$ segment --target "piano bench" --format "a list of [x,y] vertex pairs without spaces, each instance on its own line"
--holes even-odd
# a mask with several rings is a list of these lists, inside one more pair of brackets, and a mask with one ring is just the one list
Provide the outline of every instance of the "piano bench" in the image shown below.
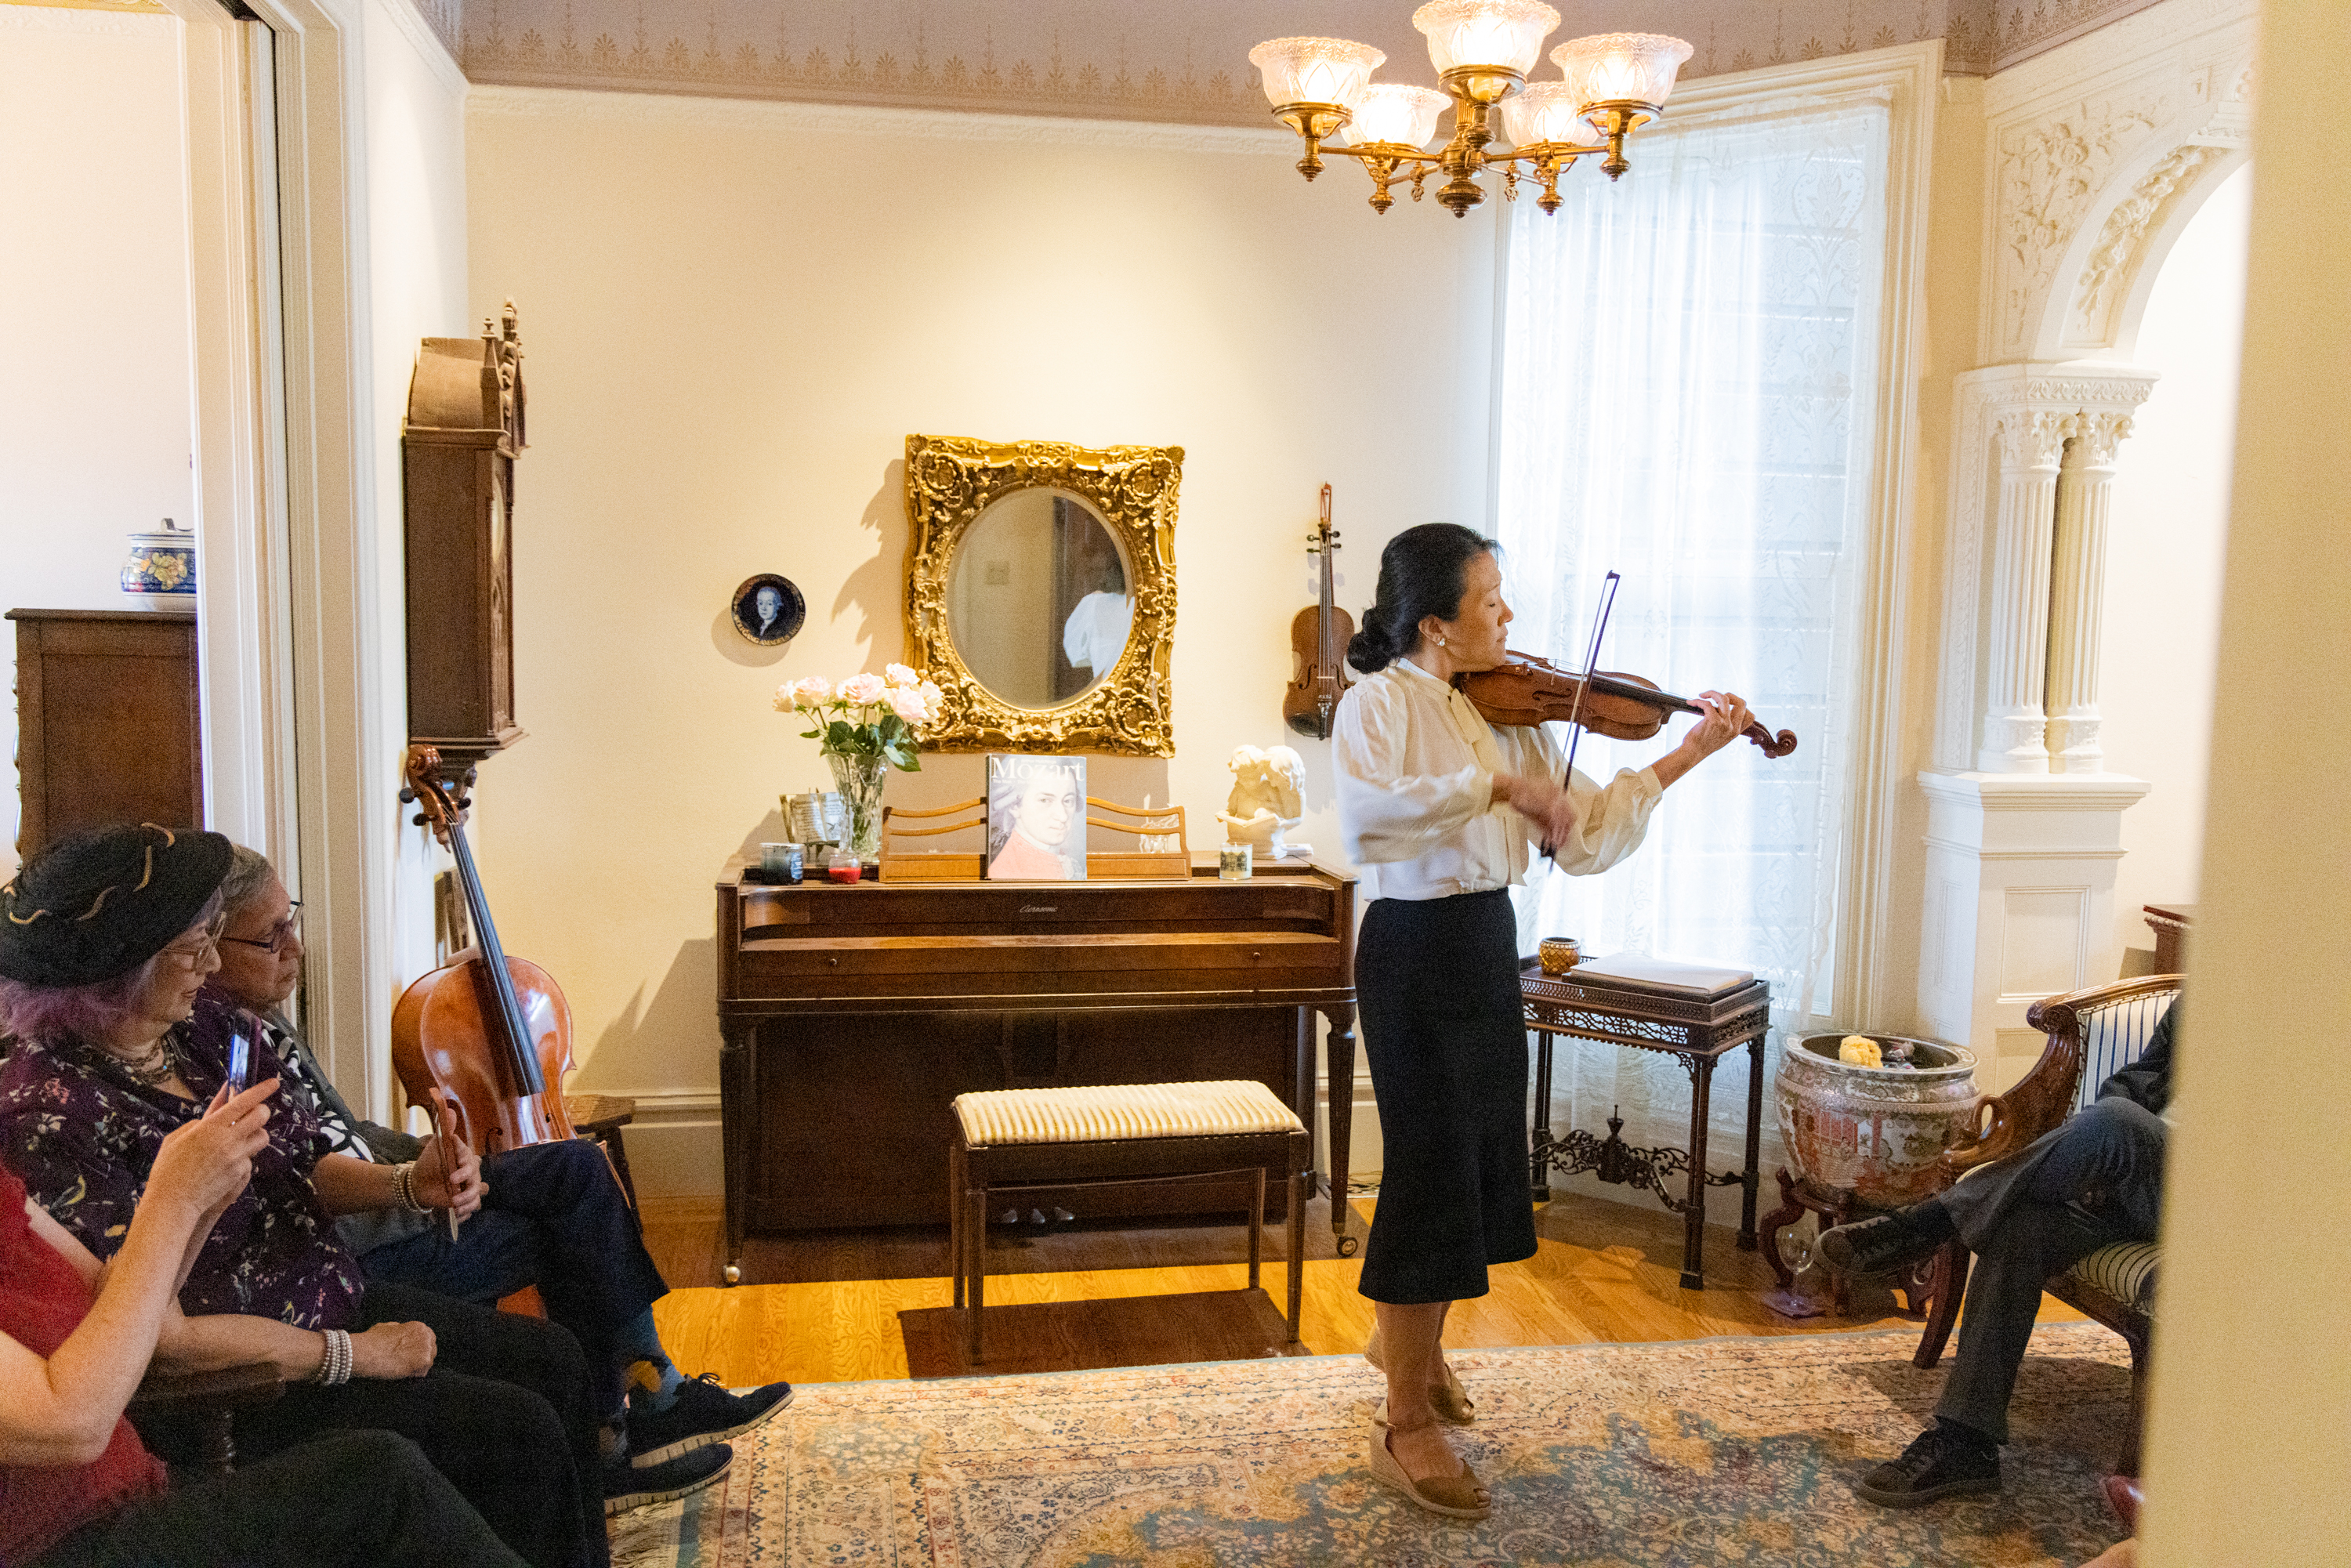
[[1299,1341],[1303,1278],[1305,1210],[1311,1160],[1311,1137],[1295,1113],[1260,1082],[1234,1081],[995,1091],[964,1093],[953,1102],[957,1128],[949,1152],[950,1261],[956,1309],[964,1309],[968,1290],[967,1358],[975,1367],[984,1361],[983,1318],[987,1228],[991,1195],[1014,1191],[1255,1175],[1255,1197],[1249,1218],[1249,1287],[1259,1285],[1266,1182],[1270,1172],[1288,1181],[1288,1330],[1290,1343]]

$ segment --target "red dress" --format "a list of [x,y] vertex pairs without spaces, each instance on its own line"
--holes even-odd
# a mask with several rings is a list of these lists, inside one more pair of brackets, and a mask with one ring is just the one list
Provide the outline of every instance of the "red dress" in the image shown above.
[[1008,839],[1003,848],[989,864],[987,875],[991,880],[1071,880],[1067,863],[1062,857],[1040,847],[1016,831]]
[[[168,1480],[164,1466],[145,1449],[127,1418],[118,1418],[108,1447],[95,1463],[76,1467],[0,1466],[0,1563],[23,1562],[45,1550],[78,1527],[141,1498],[163,1492]],[[89,1291],[68,1260],[31,1230],[23,1183],[0,1166],[0,1331],[45,1359],[57,1352],[95,1303]]]

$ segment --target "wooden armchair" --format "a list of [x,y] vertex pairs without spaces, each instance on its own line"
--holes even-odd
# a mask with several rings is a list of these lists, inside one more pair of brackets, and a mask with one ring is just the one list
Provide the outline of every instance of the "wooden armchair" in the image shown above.
[[234,1471],[235,1455],[232,1423],[237,1409],[272,1403],[281,1396],[286,1385],[273,1366],[258,1364],[181,1375],[167,1375],[151,1370],[130,1402],[128,1412],[136,1427],[156,1422],[192,1437],[197,1451],[190,1461],[212,1476],[226,1476]]
[[[2043,1052],[2032,1069],[2007,1093],[1988,1097],[1978,1109],[1978,1126],[1948,1147],[1940,1160],[1956,1176],[2028,1146],[2088,1103],[2109,1075],[2137,1059],[2182,987],[2180,975],[2144,977],[2046,998],[2029,1009],[2026,1021],[2047,1036]],[[2122,1242],[2100,1249],[2047,1284],[2046,1291],[2124,1337],[2132,1357],[2132,1408],[2118,1472],[2137,1474],[2158,1249],[2153,1243]],[[1955,1239],[1939,1249],[1932,1263],[1932,1305],[1913,1364],[1929,1368],[1939,1361],[1959,1312],[1971,1254]]]

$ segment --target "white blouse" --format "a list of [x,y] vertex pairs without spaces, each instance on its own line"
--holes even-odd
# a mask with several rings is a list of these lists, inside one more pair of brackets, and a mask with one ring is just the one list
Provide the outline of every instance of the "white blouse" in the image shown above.
[[[1564,752],[1547,727],[1490,727],[1465,695],[1408,661],[1403,658],[1348,688],[1332,722],[1337,803],[1347,856],[1361,868],[1364,897],[1418,900],[1483,892],[1521,883],[1541,832],[1537,824],[1492,797],[1496,772],[1557,778],[1565,768]],[[1605,871],[1638,847],[1662,789],[1653,768],[1620,771],[1604,790],[1579,771],[1568,784],[1579,813],[1573,841],[1554,847],[1554,863],[1572,875]]]

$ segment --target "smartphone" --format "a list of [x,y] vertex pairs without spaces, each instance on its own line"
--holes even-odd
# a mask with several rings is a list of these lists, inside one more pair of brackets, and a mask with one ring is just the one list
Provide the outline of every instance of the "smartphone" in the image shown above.
[[251,1062],[251,1033],[248,1030],[239,1029],[233,1033],[230,1044],[225,1086],[229,1094],[233,1096],[243,1092],[248,1086]]

